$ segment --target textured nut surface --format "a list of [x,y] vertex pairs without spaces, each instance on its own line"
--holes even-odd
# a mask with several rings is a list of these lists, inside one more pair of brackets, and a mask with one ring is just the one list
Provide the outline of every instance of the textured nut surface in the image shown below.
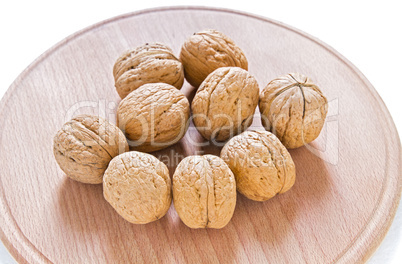
[[135,90],[120,102],[117,112],[117,121],[118,125],[126,135],[130,146],[134,150],[146,152],[150,152],[165,148],[179,141],[184,135],[188,127],[188,121],[190,113],[189,103],[184,94],[171,85],[160,83],[154,83],[150,84],[146,84]]
[[259,106],[261,113],[262,124],[268,130],[273,132],[281,141],[289,149],[300,147],[311,142],[318,137],[325,122],[328,106],[326,98],[318,87],[312,82],[310,78],[298,73],[293,73],[272,80],[261,92]]
[[216,70],[209,75],[200,86],[192,102],[192,108],[194,124],[203,137],[209,140],[214,139],[218,141],[223,141],[245,130],[251,125],[254,112],[258,102],[259,87],[256,79],[245,70],[237,67],[224,67]]
[[276,137],[271,133],[267,131],[247,131],[234,137],[226,143],[221,152],[221,157],[228,165],[234,174],[236,179],[237,190],[248,198],[257,201],[264,201],[273,197],[277,194],[286,192],[292,187],[295,181],[295,165],[288,151]]
[[235,179],[233,174],[223,160],[216,156],[212,155],[206,155],[202,156],[189,156],[182,160],[177,167],[173,177],[173,199],[175,208],[182,221],[188,226],[192,228],[222,228],[229,222],[233,215],[236,203],[236,186]]
[[216,30],[204,30],[193,35],[186,40],[181,48],[180,59],[183,63],[186,80],[195,87],[199,86],[207,76],[217,68],[230,66],[243,68],[243,69],[248,70],[248,62],[242,50],[228,37],[222,33]]
[[102,118],[96,116],[86,115],[80,115],[65,123],[61,129],[57,133],[54,138],[53,150],[55,158],[61,169],[71,178],[80,182],[96,184],[101,183],[103,175],[111,159],[121,153],[128,151],[128,145],[125,137],[121,130],[114,125]]
[[173,51],[164,44],[159,43],[147,44],[128,51],[121,55],[116,62],[113,69],[113,73],[115,81],[115,86],[119,96],[123,99],[132,91],[144,84],[161,82],[170,84],[179,89],[182,87],[184,80],[184,73],[182,63],[173,55]]
[[165,164],[160,161],[152,155],[135,151],[131,151],[122,154],[114,158],[111,162],[105,173],[103,181],[103,192],[105,198],[111,205],[123,218],[132,223],[139,224],[145,224],[159,219],[164,216],[170,207],[172,198],[171,193],[171,182],[168,169]]

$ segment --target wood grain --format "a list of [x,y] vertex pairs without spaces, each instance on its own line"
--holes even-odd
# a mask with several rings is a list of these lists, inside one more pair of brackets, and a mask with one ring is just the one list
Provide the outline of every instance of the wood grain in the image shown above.
[[[17,261],[23,263],[271,263],[358,263],[366,261],[382,240],[390,225],[400,199],[402,182],[401,167],[401,145],[393,122],[385,106],[372,86],[360,72],[336,51],[314,38],[300,31],[268,19],[229,10],[179,7],[148,10],[125,15],[102,22],[69,37],[45,53],[23,72],[10,88],[0,104],[0,237]],[[329,102],[329,112],[325,127],[318,139],[307,146],[291,151],[298,172],[295,186],[288,192],[263,203],[250,201],[239,194],[235,213],[229,225],[220,230],[191,230],[181,222],[172,206],[166,216],[159,221],[145,225],[133,225],[123,220],[102,197],[102,185],[87,185],[68,180],[57,166],[52,153],[52,138],[64,122],[79,113],[94,113],[115,121],[115,111],[119,98],[113,86],[112,66],[115,60],[124,50],[148,42],[158,41],[168,44],[177,54],[185,38],[195,32],[207,28],[215,28],[229,35],[244,51],[249,61],[249,71],[258,79],[261,88],[278,75],[296,71],[308,75],[321,87]],[[185,155],[208,153],[219,154],[220,147],[204,141],[191,124],[185,137],[171,149],[153,153],[173,169]],[[191,99],[196,90],[186,83],[181,90]],[[260,128],[259,113],[256,114],[252,128]],[[196,147],[201,141],[205,146]]]

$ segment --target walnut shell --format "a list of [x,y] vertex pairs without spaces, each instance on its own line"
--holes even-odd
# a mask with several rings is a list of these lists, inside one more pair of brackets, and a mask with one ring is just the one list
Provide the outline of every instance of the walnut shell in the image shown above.
[[265,131],[247,131],[234,137],[227,142],[223,148],[220,156],[228,165],[234,174],[236,179],[237,190],[248,198],[257,201],[264,201],[269,199],[280,193],[288,191],[293,185],[295,181],[295,165],[288,151],[276,137],[272,133]]
[[142,86],[132,92],[125,98],[120,103],[117,110],[117,124],[126,135],[131,149],[146,152],[150,152],[162,149],[174,144],[180,140],[186,132],[189,124],[190,107],[187,99],[184,94],[171,85],[163,83],[151,83]]
[[245,70],[237,67],[224,67],[216,70],[209,75],[200,86],[192,102],[192,108],[194,124],[203,137],[209,140],[214,139],[217,141],[223,141],[245,130],[251,125],[253,117],[258,101],[259,88],[256,79]]
[[85,183],[97,184],[102,183],[103,174],[112,158],[124,152],[128,151],[128,145],[124,134],[113,124],[100,117],[88,115],[80,115],[65,123],[55,136],[53,148],[55,158],[60,168],[65,172],[67,176],[77,181]]
[[149,154],[133,151],[122,154],[114,158],[111,162],[105,173],[103,181],[103,191],[104,197],[117,212],[120,215],[126,220],[132,223],[139,224],[145,224],[159,219],[165,215],[170,207],[172,198],[171,191],[171,182],[168,169],[166,165],[153,156]]
[[181,48],[180,59],[184,67],[185,78],[192,86],[197,87],[200,85],[209,74],[218,68],[230,66],[243,68],[243,69],[248,70],[248,62],[242,50],[228,37],[222,33],[216,30],[204,30],[193,35],[186,40]]
[[147,83],[156,83],[160,82],[170,84],[179,89],[182,87],[184,80],[184,75],[182,63],[175,57],[172,50],[164,44],[159,43],[147,44],[128,51],[119,57],[114,66],[113,71],[116,89],[119,95],[123,100],[130,92]]
[[272,80],[261,92],[259,106],[261,113],[262,124],[265,128],[275,134],[287,148],[291,149],[300,147],[311,142],[318,137],[325,122],[328,106],[327,100],[319,88],[312,82],[310,78],[298,73],[293,73]]
[[185,158],[179,163],[173,176],[173,200],[176,211],[183,222],[190,228],[222,228],[227,225],[233,215],[236,203],[236,185],[234,175],[224,161],[218,157],[213,155],[206,155],[202,156],[189,156]]

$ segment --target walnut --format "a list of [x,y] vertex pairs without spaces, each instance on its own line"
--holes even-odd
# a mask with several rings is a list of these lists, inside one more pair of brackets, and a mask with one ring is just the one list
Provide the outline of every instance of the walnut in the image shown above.
[[194,124],[203,137],[209,140],[214,139],[217,141],[223,141],[245,130],[251,125],[253,117],[258,101],[259,88],[256,79],[245,70],[237,67],[224,67],[216,70],[209,75],[200,86],[192,102],[192,108]]
[[272,131],[288,149],[300,147],[311,142],[318,137],[325,122],[328,106],[326,98],[318,87],[312,82],[310,78],[298,73],[293,73],[272,80],[261,92],[259,106],[261,113],[262,124],[268,130]]
[[185,134],[189,124],[188,120],[190,113],[189,103],[184,94],[171,85],[163,83],[151,83],[142,86],[132,92],[125,98],[120,103],[117,110],[117,121],[118,125],[126,135],[131,149],[146,152],[150,152],[162,149],[174,144],[180,140]]
[[236,201],[236,185],[234,175],[224,161],[218,157],[213,155],[206,155],[202,156],[189,156],[185,158],[179,163],[173,176],[173,200],[176,211],[183,222],[190,228],[223,228],[231,219],[235,209]]
[[221,157],[228,165],[234,174],[236,179],[237,190],[248,198],[257,201],[264,201],[269,199],[280,193],[288,191],[293,185],[295,181],[295,165],[288,151],[272,133],[265,131],[247,131],[234,137],[228,141],[221,151]]
[[173,55],[173,51],[165,45],[160,43],[147,44],[128,51],[121,55],[116,62],[113,69],[113,73],[115,81],[115,86],[119,96],[123,99],[132,91],[144,84],[161,82],[170,84],[179,89],[182,87],[184,80],[184,75],[182,63]]
[[88,115],[79,115],[63,125],[54,138],[54,144],[53,146],[55,158],[61,169],[65,172],[67,176],[77,181],[85,183],[97,184],[102,183],[103,174],[112,158],[128,150],[128,145],[123,133],[114,125],[100,117]]
[[181,62],[183,63],[186,80],[195,87],[198,87],[209,74],[218,68],[230,66],[243,68],[243,69],[248,70],[248,62],[242,50],[228,37],[222,33],[216,30],[204,30],[193,35],[186,40],[181,49],[180,58]]
[[171,182],[168,169],[165,164],[160,161],[152,155],[135,151],[131,151],[122,154],[114,158],[111,162],[105,173],[103,181],[103,189],[104,197],[117,212],[126,220],[132,223],[139,224],[145,224],[159,219],[165,215],[170,207],[172,198],[171,191]]

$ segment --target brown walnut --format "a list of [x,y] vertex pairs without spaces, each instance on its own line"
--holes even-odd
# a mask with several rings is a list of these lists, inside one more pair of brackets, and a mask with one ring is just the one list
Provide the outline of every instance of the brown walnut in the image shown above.
[[103,181],[103,189],[104,197],[117,212],[126,220],[132,223],[139,224],[145,224],[159,219],[165,215],[170,207],[172,198],[171,191],[171,182],[168,169],[166,165],[153,156],[149,154],[133,151],[122,154],[114,158],[111,162],[105,173]]
[[118,93],[121,98],[125,98],[128,94],[144,84],[149,83],[156,83],[160,82],[169,84],[179,89],[182,87],[184,80],[184,75],[182,63],[175,57],[172,50],[164,44],[159,43],[147,44],[128,51],[121,55],[116,62],[113,69],[113,73],[115,81],[115,86]]
[[206,155],[202,156],[188,156],[179,163],[173,176],[173,200],[175,208],[180,218],[188,227],[195,228],[222,228],[227,225],[233,215],[236,203],[236,185],[234,176],[230,169],[222,159],[213,155]]
[[121,130],[111,123],[100,117],[88,115],[79,115],[63,125],[54,138],[54,143],[53,147],[56,160],[60,167],[66,174],[69,178],[85,183],[97,184],[102,183],[103,174],[112,158],[124,152],[128,151],[128,145],[125,137]]
[[193,114],[193,120],[196,127],[203,137],[209,140],[223,141],[245,130],[251,125],[253,117],[258,101],[259,88],[256,79],[245,70],[237,67],[224,67],[216,70],[207,77],[198,89],[191,106]]
[[146,152],[150,152],[162,149],[174,144],[180,140],[185,134],[188,128],[190,111],[189,103],[184,94],[171,85],[163,83],[150,83],[142,86],[132,92],[120,102],[117,112],[117,123],[127,137],[131,149]]
[[183,63],[186,80],[194,87],[198,87],[210,73],[217,69],[217,68],[230,66],[243,68],[243,69],[248,70],[248,62],[242,50],[228,37],[222,33],[216,30],[204,30],[189,37],[184,43],[181,49],[180,58],[181,62]]
[[247,131],[234,137],[227,142],[223,148],[220,156],[228,165],[234,174],[236,179],[237,190],[248,198],[257,201],[264,201],[269,199],[278,194],[288,191],[294,184],[296,175],[294,163],[288,151],[276,137],[271,133],[267,131]]
[[260,97],[259,106],[261,114],[262,123],[265,128],[275,134],[287,148],[291,149],[300,147],[311,142],[318,137],[323,127],[327,113],[328,105],[327,100],[320,89],[312,82],[310,78],[298,73],[292,73],[272,80],[260,93]]

